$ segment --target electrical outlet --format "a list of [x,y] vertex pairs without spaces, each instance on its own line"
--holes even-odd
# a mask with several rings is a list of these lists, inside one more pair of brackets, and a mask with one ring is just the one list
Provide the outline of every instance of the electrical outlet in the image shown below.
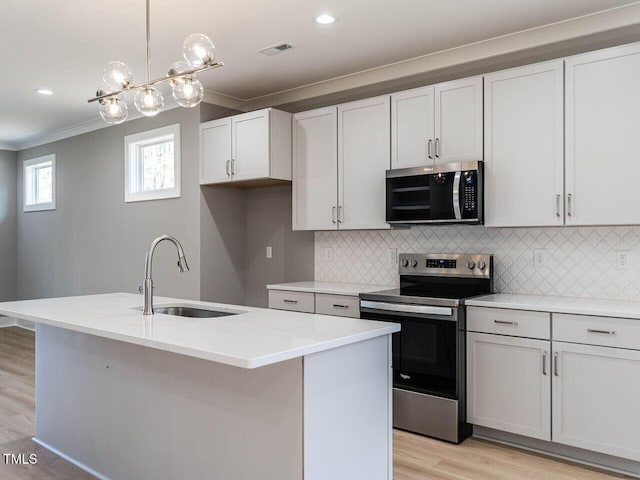
[[266,257],[267,259],[271,259],[273,255],[272,246],[266,246]]
[[397,248],[390,248],[388,254],[389,252],[389,261],[391,265],[396,265],[397,263]]
[[617,251],[616,254],[616,269],[619,270],[626,270],[628,269],[629,261],[629,252],[627,251]]
[[325,247],[325,260],[330,261],[334,260],[333,259],[333,248],[329,246],[330,247]]
[[546,249],[534,249],[534,267],[536,271],[538,271],[542,269],[545,265],[547,260],[547,254]]

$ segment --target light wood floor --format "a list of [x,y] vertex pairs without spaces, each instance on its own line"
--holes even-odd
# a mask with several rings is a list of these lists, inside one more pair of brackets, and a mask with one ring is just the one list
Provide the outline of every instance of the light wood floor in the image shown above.
[[[472,438],[459,445],[452,445],[402,431],[394,431],[394,480],[598,480],[628,478],[534,454],[521,450]],[[38,457],[37,465],[6,465],[0,454],[0,480],[86,480],[95,478],[30,441],[34,431],[34,333],[16,327],[0,328],[0,453],[25,454],[36,453]]]

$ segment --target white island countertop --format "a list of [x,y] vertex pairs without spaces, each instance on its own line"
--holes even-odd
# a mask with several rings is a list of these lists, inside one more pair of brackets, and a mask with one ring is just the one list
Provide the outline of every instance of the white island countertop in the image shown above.
[[88,334],[249,369],[264,366],[393,333],[400,330],[399,324],[322,315],[158,297],[154,299],[155,307],[170,304],[192,305],[221,310],[241,311],[241,314],[210,318],[192,318],[161,314],[145,319],[141,313],[142,295],[123,293],[32,300],[0,303],[0,314]]
[[357,296],[361,293],[366,293],[397,288],[397,286],[389,285],[377,285],[333,282],[310,281],[295,282],[267,285],[267,289],[316,293],[353,296]]
[[631,301],[569,297],[538,295],[510,294],[498,293],[469,299],[464,302],[466,306],[490,307],[507,309],[526,310],[596,316],[640,319],[640,301]]

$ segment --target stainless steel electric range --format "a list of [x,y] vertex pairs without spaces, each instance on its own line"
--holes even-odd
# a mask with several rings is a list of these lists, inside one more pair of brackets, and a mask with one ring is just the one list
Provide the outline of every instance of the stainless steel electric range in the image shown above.
[[466,324],[464,299],[493,292],[493,256],[486,254],[401,254],[399,258],[400,288],[359,295],[361,318],[401,323],[401,331],[393,335],[393,401],[394,427],[457,443],[471,435],[471,426],[466,421],[466,345],[465,336]]

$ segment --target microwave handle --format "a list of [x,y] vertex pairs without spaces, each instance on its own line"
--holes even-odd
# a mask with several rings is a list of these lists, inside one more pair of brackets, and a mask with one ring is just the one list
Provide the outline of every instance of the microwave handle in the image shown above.
[[462,218],[460,203],[461,186],[462,178],[462,172],[460,171],[455,172],[453,185],[452,200],[455,218],[457,220],[461,220]]

